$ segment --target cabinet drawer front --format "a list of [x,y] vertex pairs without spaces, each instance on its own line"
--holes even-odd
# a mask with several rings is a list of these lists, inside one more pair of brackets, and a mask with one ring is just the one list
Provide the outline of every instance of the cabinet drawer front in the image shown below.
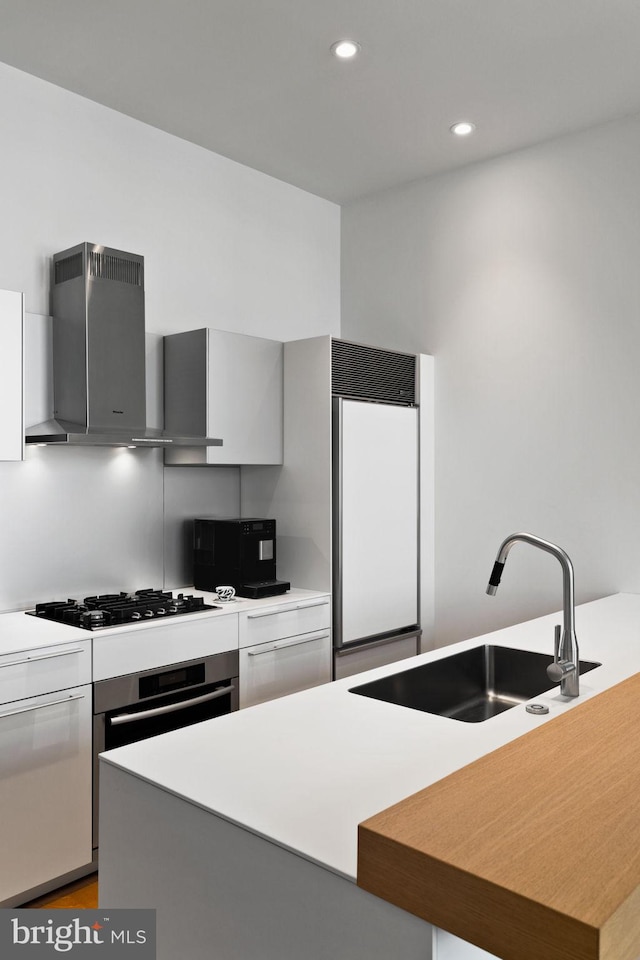
[[268,642],[330,627],[330,598],[326,596],[308,600],[302,600],[293,604],[272,606],[250,613],[240,613],[239,634],[239,644],[241,648]]
[[53,645],[46,647],[0,655],[0,704],[8,703],[26,698],[57,691],[91,682],[91,640],[84,639],[74,643]]
[[240,651],[240,709],[331,681],[331,644],[329,628],[303,635],[245,648]]
[[238,628],[237,613],[221,615],[172,619],[153,626],[139,625],[135,629],[93,637],[93,680],[97,681],[224,652],[238,649]]

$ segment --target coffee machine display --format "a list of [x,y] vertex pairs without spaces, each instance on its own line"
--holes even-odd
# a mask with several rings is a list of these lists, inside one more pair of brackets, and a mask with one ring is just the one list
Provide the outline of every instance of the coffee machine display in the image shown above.
[[276,521],[272,519],[246,518],[231,519],[199,518],[194,520],[194,585],[196,589],[214,592],[217,585],[233,585],[238,596],[256,599],[285,593],[290,587],[290,582],[276,580]]

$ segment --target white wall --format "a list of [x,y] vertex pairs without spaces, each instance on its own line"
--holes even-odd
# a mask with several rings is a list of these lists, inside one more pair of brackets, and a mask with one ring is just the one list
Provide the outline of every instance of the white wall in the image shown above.
[[436,355],[436,639],[441,644],[562,607],[560,567],[551,557],[522,544],[513,549],[496,598],[485,597],[485,586],[499,542],[514,531],[527,530],[563,545],[574,561],[578,601],[622,590],[640,591],[640,167],[640,119],[611,124],[366,199],[343,209],[342,337]]
[[163,334],[205,325],[283,340],[339,331],[339,207],[312,195],[0,63],[0,116],[2,120],[2,149],[0,153],[1,210],[5,229],[0,232],[0,287],[25,291],[27,312],[49,314],[48,265],[52,254],[83,241],[101,243],[145,256],[146,329]]
[[[49,265],[52,254],[83,241],[102,243],[145,256],[146,331],[158,335],[205,325],[283,340],[339,332],[339,292],[340,208],[323,200],[18,71],[0,63],[0,115],[2,119],[2,148],[0,152],[0,288],[24,291],[28,321],[38,333],[49,310]],[[154,451],[29,449],[26,464],[0,464],[0,610],[29,605],[36,600],[113,589],[160,585],[163,573],[167,586],[184,585],[186,548],[185,519],[199,513],[232,515],[240,510],[238,469],[166,468]],[[26,357],[33,423],[46,403],[42,350]],[[150,355],[156,376],[157,350]]]

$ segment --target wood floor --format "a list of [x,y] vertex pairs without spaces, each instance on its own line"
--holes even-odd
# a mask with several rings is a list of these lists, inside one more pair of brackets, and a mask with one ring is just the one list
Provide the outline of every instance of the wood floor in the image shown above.
[[23,905],[24,908],[48,908],[73,909],[98,908],[98,874],[94,873],[77,881]]

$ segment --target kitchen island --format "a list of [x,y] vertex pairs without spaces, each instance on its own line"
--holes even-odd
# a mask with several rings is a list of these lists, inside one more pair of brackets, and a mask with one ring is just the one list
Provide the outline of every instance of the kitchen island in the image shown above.
[[[473,960],[490,955],[357,887],[357,824],[520,737],[577,709],[591,698],[640,671],[640,595],[618,595],[577,607],[576,620],[581,657],[603,663],[581,679],[581,697],[569,701],[555,688],[534,699],[550,709],[548,715],[531,715],[521,704],[481,724],[464,723],[350,694],[352,686],[479,645],[479,638],[262,705],[104,754],[101,763],[100,905],[157,908],[158,960],[184,956],[192,960],[306,960],[399,958],[403,960]],[[550,653],[557,614],[488,634],[481,642]],[[459,825],[473,842],[473,815]],[[549,851],[550,876],[553,870],[553,851]]]

